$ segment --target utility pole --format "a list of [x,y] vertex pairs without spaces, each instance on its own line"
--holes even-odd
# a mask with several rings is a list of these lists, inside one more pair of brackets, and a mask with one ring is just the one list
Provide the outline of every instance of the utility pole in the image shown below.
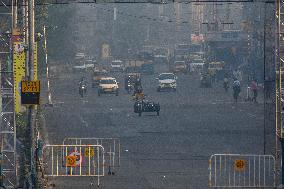
[[[34,31],[34,0],[29,0],[28,9],[28,42],[29,40],[28,47],[28,56],[29,54],[28,60],[28,64],[26,68],[26,75],[28,80],[31,81],[33,80],[33,76],[34,76],[33,72],[34,54],[34,36],[35,38]],[[35,179],[34,158],[34,137],[33,118],[33,106],[28,106],[27,117],[28,115],[28,122],[27,122],[30,133],[30,143],[31,147],[30,158],[30,169],[32,185],[30,188],[34,188]]]
[[281,181],[282,186],[284,183],[284,168],[283,164],[284,158],[284,142],[282,115],[282,107],[282,76],[281,72],[282,66],[282,60],[284,56],[283,51],[282,37],[283,29],[281,26],[284,21],[283,12],[283,8],[282,8],[284,4],[281,0],[277,0],[276,5],[276,18],[277,24],[276,29],[276,58],[275,69],[276,73],[275,80],[275,89],[276,97],[275,110],[276,118],[275,116],[276,135],[275,140],[276,138],[276,156],[277,168],[282,170],[281,171],[282,174]]
[[17,16],[18,18],[17,13],[17,8],[18,0],[13,0],[14,2],[14,6],[12,7],[13,9],[13,16],[12,14],[13,18],[13,25],[12,23],[13,27],[13,28],[17,28]]

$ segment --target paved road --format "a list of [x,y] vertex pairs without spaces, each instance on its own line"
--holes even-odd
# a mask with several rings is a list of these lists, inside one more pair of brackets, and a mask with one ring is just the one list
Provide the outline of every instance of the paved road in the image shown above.
[[[203,189],[208,187],[208,160],[211,154],[220,153],[263,154],[263,132],[264,112],[262,103],[255,104],[242,101],[237,104],[233,102],[231,91],[226,94],[219,83],[212,88],[199,88],[199,75],[190,74],[186,75],[178,75],[178,85],[177,92],[156,92],[157,81],[154,76],[143,76],[143,86],[148,98],[159,102],[161,106],[160,117],[148,112],[139,117],[133,111],[133,102],[128,94],[121,88],[119,96],[111,95],[104,95],[98,98],[96,89],[89,88],[87,96],[82,98],[78,95],[77,84],[81,74],[70,74],[54,78],[51,82],[55,107],[44,109],[49,140],[50,144],[61,144],[64,137],[120,137],[122,147],[121,166],[115,175],[103,177],[101,185],[102,188],[119,189],[148,189],[152,188],[167,189],[183,189],[188,188]],[[55,178],[50,182],[56,184],[56,188],[91,188],[90,183],[95,181],[88,178],[72,178]],[[123,75],[118,75],[119,80],[123,89]]]

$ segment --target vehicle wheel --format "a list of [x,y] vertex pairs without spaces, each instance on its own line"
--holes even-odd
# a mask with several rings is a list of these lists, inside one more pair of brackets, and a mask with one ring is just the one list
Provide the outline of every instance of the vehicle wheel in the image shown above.
[[101,92],[99,90],[98,92],[98,96],[101,96]]
[[157,116],[159,116],[160,115],[158,110],[157,112]]
[[116,96],[118,96],[119,92],[117,90],[116,92]]
[[142,112],[139,112],[139,116],[143,115],[142,114]]

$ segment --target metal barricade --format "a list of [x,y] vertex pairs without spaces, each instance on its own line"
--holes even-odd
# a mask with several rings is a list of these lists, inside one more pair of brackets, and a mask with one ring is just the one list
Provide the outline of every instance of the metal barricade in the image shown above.
[[120,139],[116,138],[76,138],[68,137],[70,138],[65,138],[63,141],[63,145],[67,145],[65,144],[71,145],[75,144],[75,145],[79,144],[81,145],[94,144],[101,145],[104,147],[105,151],[104,150],[105,156],[105,160],[104,166],[108,168],[108,174],[114,174],[115,168],[116,167],[120,167],[120,152],[121,154],[120,145]]
[[105,159],[104,155],[105,153],[104,149],[102,145],[46,145],[43,149],[43,162],[45,166],[45,171],[44,175],[50,177],[76,176],[89,177],[98,177],[98,186],[100,183],[100,177],[103,177],[105,174],[104,165]]
[[252,155],[230,154],[215,154],[210,157],[209,162],[209,187],[219,188],[230,188],[234,187],[243,188],[276,188],[275,176],[276,172],[275,164],[275,160],[274,156],[270,155]]

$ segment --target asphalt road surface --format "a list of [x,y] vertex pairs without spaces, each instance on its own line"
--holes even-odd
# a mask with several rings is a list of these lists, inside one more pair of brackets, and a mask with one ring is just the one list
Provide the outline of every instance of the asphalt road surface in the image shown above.
[[[64,137],[116,137],[121,139],[121,167],[115,171],[115,175],[107,175],[101,179],[100,188],[117,189],[183,189],[187,188],[198,189],[208,188],[208,160],[210,155],[218,153],[263,154],[263,130],[264,114],[263,103],[256,104],[242,100],[237,104],[233,102],[231,90],[226,94],[220,83],[211,88],[200,88],[199,76],[195,74],[178,75],[177,92],[156,92],[157,83],[155,79],[156,75],[147,75],[142,77],[142,83],[148,99],[159,102],[161,107],[160,116],[153,113],[145,113],[140,117],[132,111],[134,102],[124,89],[123,74],[114,74],[120,82],[120,96],[108,95],[97,96],[97,90],[90,87],[90,82],[87,94],[84,98],[79,97],[77,84],[82,73],[66,73],[55,77],[51,80],[52,94],[54,107],[48,107],[44,109],[49,140],[49,144],[62,144]],[[54,183],[56,188],[95,188],[97,178],[61,177],[50,179],[50,183]],[[167,70],[160,66],[159,71]],[[86,73],[86,77],[90,80],[90,76]]]

